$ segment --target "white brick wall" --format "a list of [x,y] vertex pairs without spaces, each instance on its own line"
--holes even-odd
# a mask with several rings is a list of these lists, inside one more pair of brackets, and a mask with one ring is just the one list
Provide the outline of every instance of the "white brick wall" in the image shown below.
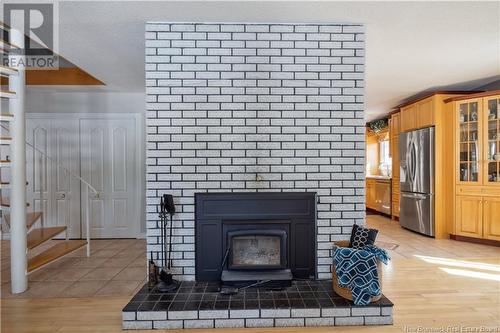
[[[180,279],[194,279],[194,192],[313,191],[318,192],[318,278],[329,278],[329,250],[331,241],[347,238],[353,223],[364,224],[364,122],[363,118],[364,68],[364,28],[359,25],[335,24],[222,24],[166,23],[156,22],[146,24],[147,156],[147,227],[148,251],[160,251],[157,209],[160,196],[165,193],[173,193],[178,212],[174,217],[174,272]],[[257,173],[263,180],[256,182]]]

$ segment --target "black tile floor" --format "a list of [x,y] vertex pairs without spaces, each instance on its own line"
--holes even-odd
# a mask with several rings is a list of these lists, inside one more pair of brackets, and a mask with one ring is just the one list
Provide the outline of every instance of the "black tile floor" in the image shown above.
[[[147,284],[139,291],[125,307],[123,311],[127,312],[144,311],[186,311],[209,310],[233,310],[256,309],[321,308],[344,307],[354,307],[354,303],[337,295],[333,290],[331,280],[293,281],[292,286],[282,290],[271,290],[264,288],[248,288],[234,295],[223,295],[219,293],[219,282],[199,282],[183,281],[177,291],[169,293],[162,293],[154,288],[149,288]],[[394,305],[383,295],[380,300],[369,305],[369,307],[384,307]]]

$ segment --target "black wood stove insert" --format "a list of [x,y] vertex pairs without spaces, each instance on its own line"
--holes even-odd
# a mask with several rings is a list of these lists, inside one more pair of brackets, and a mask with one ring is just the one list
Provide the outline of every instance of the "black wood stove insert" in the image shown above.
[[316,193],[200,193],[195,195],[196,265],[196,281],[221,281],[225,283],[236,285],[253,281],[289,281],[293,278],[308,279],[315,279],[316,255]]

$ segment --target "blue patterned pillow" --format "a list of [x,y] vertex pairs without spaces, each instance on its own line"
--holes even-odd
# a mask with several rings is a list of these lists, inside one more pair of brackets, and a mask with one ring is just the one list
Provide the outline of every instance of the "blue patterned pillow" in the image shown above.
[[349,247],[358,249],[370,245],[374,245],[375,240],[379,230],[366,228],[358,225],[354,224],[352,229]]

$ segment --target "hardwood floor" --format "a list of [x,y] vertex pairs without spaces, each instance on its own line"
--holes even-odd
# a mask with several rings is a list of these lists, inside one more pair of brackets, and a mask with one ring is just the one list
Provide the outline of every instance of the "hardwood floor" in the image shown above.
[[[398,223],[383,217],[371,215],[367,217],[368,225],[380,230],[379,239],[382,245],[396,249],[390,251],[393,258],[390,264],[384,268],[384,280],[383,291],[394,303],[394,326],[364,327],[241,329],[233,329],[220,332],[332,332],[409,332],[416,331],[418,327],[427,328],[436,328],[461,325],[465,327],[487,327],[500,329],[500,248],[447,240],[437,240],[412,233],[399,227]],[[113,332],[121,332],[121,309],[128,301],[130,297],[93,297],[89,298],[2,299],[1,310],[1,332],[31,333],[48,332],[68,333]],[[201,333],[208,330],[182,330],[183,333],[194,332]]]

